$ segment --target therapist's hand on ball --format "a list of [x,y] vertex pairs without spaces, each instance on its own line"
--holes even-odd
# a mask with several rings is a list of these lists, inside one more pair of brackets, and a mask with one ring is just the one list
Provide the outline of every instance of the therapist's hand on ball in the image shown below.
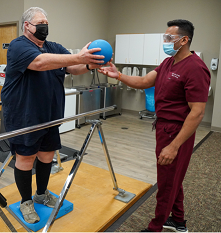
[[112,78],[118,79],[119,75],[118,71],[116,67],[112,62],[109,62],[105,65],[109,65],[109,67],[100,67],[102,68],[98,69],[98,73],[99,72]]
[[90,70],[99,69],[103,66],[102,65],[96,64],[90,64],[89,67]]
[[81,61],[78,63],[85,64],[94,64],[94,65],[99,63],[103,63],[102,59],[104,59],[104,56],[100,55],[95,55],[92,53],[97,52],[101,50],[100,48],[96,48],[90,49],[88,51],[88,46],[89,46],[91,42],[89,43],[85,46],[82,49],[78,54],[79,61]]

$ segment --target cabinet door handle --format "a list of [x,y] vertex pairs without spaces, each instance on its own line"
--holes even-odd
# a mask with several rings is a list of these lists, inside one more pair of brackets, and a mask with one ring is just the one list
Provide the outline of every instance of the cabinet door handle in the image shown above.
[[125,63],[127,63],[127,57],[125,60]]

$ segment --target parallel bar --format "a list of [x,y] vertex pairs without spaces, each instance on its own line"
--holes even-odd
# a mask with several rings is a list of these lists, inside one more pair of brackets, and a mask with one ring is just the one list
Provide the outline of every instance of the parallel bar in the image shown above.
[[0,207],[0,216],[4,222],[11,232],[17,232],[13,225],[12,224],[4,213]]
[[65,96],[72,95],[77,95],[82,94],[82,90],[81,92],[79,91],[73,91],[71,92],[65,93]]
[[94,115],[105,112],[114,110],[115,108],[116,110],[116,105],[108,107],[80,114],[64,118],[36,125],[8,132],[7,132],[0,134],[0,140],[8,139],[9,138],[24,134],[29,133],[36,131],[54,126],[59,125],[65,122],[67,122],[88,116]]
[[[70,95],[78,95],[84,93],[81,91],[76,91],[72,90],[74,91],[67,93],[65,93],[65,96]],[[2,101],[0,101],[0,105],[2,105]]]
[[33,232],[24,224],[26,223],[23,223],[15,213],[7,206],[5,207],[10,214],[24,227],[27,232]]
[[[46,232],[53,223],[69,189],[78,169],[83,158],[83,156],[89,143],[92,136],[95,128],[97,124],[97,121],[91,128],[80,151],[80,155],[78,155],[74,164],[66,181],[58,199],[52,212],[42,232]],[[54,126],[59,125],[65,122],[76,120],[83,117],[88,116],[94,115],[109,111],[116,109],[116,105],[109,107],[80,114],[52,121],[20,129],[9,132],[7,132],[0,134],[0,140],[2,140],[32,132],[47,128]],[[8,206],[5,207],[18,222],[29,232],[31,232],[31,231],[14,213]],[[7,155],[10,159],[11,154]],[[1,106],[1,101],[0,104]]]

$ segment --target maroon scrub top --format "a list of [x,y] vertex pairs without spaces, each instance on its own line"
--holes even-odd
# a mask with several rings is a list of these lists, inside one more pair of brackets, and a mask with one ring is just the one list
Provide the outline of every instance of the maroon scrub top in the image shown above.
[[188,102],[207,102],[210,82],[210,73],[207,67],[200,57],[194,52],[192,52],[192,55],[187,57],[179,62],[173,65],[174,61],[174,57],[166,58],[155,70],[157,73],[155,84],[155,109],[157,117],[167,120],[179,121],[184,122],[186,118],[190,111],[188,104]]

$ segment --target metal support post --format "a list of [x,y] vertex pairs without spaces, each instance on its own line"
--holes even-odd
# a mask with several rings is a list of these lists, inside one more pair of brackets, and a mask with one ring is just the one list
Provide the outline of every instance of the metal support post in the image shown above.
[[84,142],[82,147],[79,153],[79,155],[77,155],[77,157],[73,166],[68,176],[61,192],[53,210],[42,232],[47,232],[49,228],[53,223],[65,198],[70,187],[76,174],[79,167],[81,163],[86,150],[93,134],[97,123],[93,123]]
[[56,150],[56,157],[57,165],[53,165],[51,169],[51,174],[53,174],[57,173],[62,170],[63,170],[63,168],[61,164],[61,160],[59,150]]
[[97,124],[97,126],[98,132],[103,149],[106,159],[111,176],[114,186],[114,188],[113,189],[118,191],[120,193],[114,198],[121,201],[127,203],[131,200],[136,196],[135,194],[131,193],[119,188],[117,184],[117,181],[114,172],[113,168],[109,154],[106,143],[103,132],[101,125],[102,123],[99,121]]
[[5,169],[8,165],[12,159],[13,157],[13,155],[11,153],[11,151],[6,158],[4,162],[0,168],[0,178],[3,173]]

